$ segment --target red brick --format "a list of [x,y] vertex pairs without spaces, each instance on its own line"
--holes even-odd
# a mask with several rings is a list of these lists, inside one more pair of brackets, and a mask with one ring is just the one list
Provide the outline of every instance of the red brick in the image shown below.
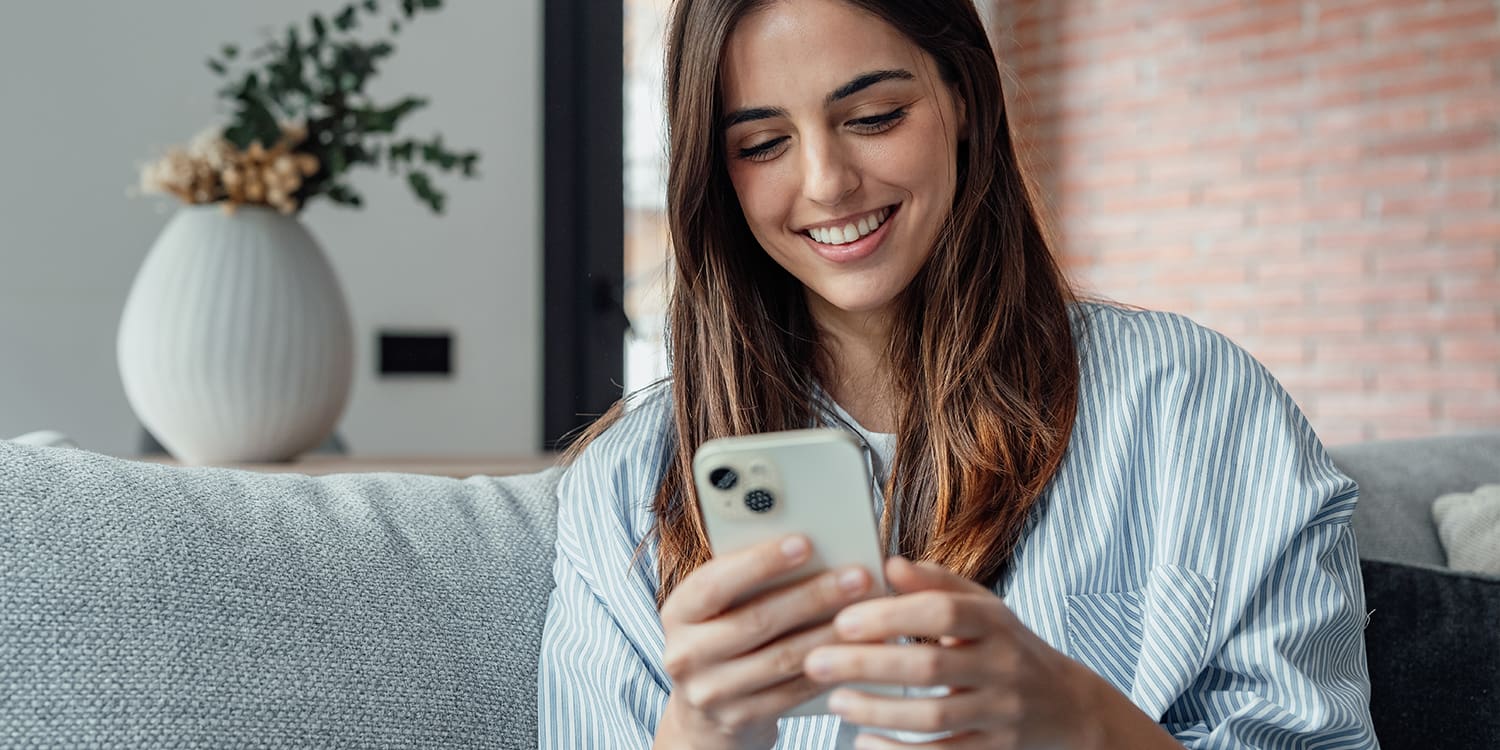
[[1340,194],[1350,190],[1363,190],[1396,187],[1406,188],[1428,184],[1431,172],[1426,159],[1401,159],[1370,163],[1362,162],[1319,176],[1314,180],[1319,194]]
[[1378,158],[1427,155],[1456,152],[1469,152],[1499,143],[1496,138],[1493,123],[1479,127],[1473,127],[1463,130],[1453,130],[1401,136],[1366,145],[1361,151],[1364,158]]
[[1428,52],[1418,49],[1392,51],[1388,48],[1375,47],[1373,52],[1367,52],[1368,56],[1364,56],[1348,61],[1314,62],[1312,69],[1314,77],[1321,81],[1345,81],[1371,75],[1385,75],[1395,71],[1419,71],[1425,70]]
[[1492,216],[1478,220],[1459,222],[1445,222],[1439,232],[1439,238],[1451,245],[1462,243],[1485,244],[1500,243],[1500,216]]
[[1326,199],[1311,201],[1265,202],[1255,208],[1255,222],[1277,224],[1288,222],[1329,221],[1359,219],[1364,213],[1364,200],[1358,197],[1344,199]]
[[1492,334],[1500,332],[1500,311],[1476,311],[1458,312],[1454,311],[1412,312],[1383,313],[1375,321],[1375,330],[1379,333],[1416,333],[1445,335],[1452,334]]
[[1215,203],[1228,202],[1239,203],[1247,200],[1297,198],[1303,195],[1303,179],[1299,176],[1258,176],[1238,180],[1228,180],[1211,184],[1206,187],[1203,194],[1203,203]]
[[1131,214],[1152,213],[1166,210],[1187,208],[1191,203],[1191,194],[1186,189],[1173,189],[1160,192],[1126,191],[1115,191],[1108,194],[1100,201],[1100,209],[1113,214]]
[[1332,314],[1312,309],[1282,313],[1274,311],[1269,311],[1262,315],[1259,329],[1263,334],[1280,336],[1289,335],[1311,338],[1332,334],[1358,334],[1364,332],[1367,327],[1365,317],[1359,314]]
[[1451,128],[1469,128],[1490,135],[1489,140],[1480,140],[1480,145],[1487,145],[1493,148],[1500,147],[1500,138],[1496,137],[1493,127],[1494,123],[1500,120],[1500,96],[1458,97],[1446,103],[1442,110],[1445,123]]
[[1378,276],[1423,272],[1432,273],[1479,273],[1495,271],[1500,265],[1496,250],[1491,248],[1432,249],[1415,246],[1405,247],[1393,246],[1375,256],[1375,271]]
[[1381,366],[1404,363],[1425,363],[1433,361],[1433,345],[1424,341],[1386,340],[1382,339],[1349,343],[1341,342],[1320,342],[1315,344],[1313,351],[1313,361],[1321,363],[1338,364],[1354,363]]
[[1468,394],[1444,394],[1440,403],[1440,416],[1446,419],[1466,421],[1479,421],[1491,426],[1500,425],[1500,400],[1483,400],[1479,397],[1487,395],[1493,396],[1493,391],[1486,393],[1477,392]]
[[1443,434],[1441,427],[1441,422],[1430,418],[1412,419],[1406,419],[1386,418],[1372,421],[1368,427],[1370,440],[1403,440],[1428,437]]
[[1199,286],[1244,284],[1249,276],[1243,264],[1215,264],[1210,266],[1198,265],[1167,267],[1152,275],[1155,281],[1167,287],[1181,287],[1194,288]]
[[1290,280],[1305,280],[1323,282],[1333,280],[1343,280],[1360,278],[1364,274],[1365,260],[1361,254],[1347,253],[1333,253],[1315,256],[1283,259],[1279,258],[1262,260],[1255,265],[1256,276],[1262,282],[1284,282]]
[[1439,13],[1420,18],[1407,20],[1380,30],[1371,36],[1371,41],[1377,44],[1392,42],[1410,44],[1419,36],[1430,33],[1437,34],[1448,32],[1463,32],[1478,28],[1493,28],[1496,22],[1496,9],[1492,6],[1465,10],[1453,8],[1450,0],[1441,7]]
[[1341,280],[1333,279],[1314,286],[1313,302],[1316,307],[1348,305],[1382,305],[1426,304],[1432,300],[1433,292],[1431,283],[1425,280],[1369,280],[1363,279]]
[[1486,69],[1448,71],[1412,77],[1402,81],[1389,83],[1377,87],[1374,93],[1374,101],[1388,102],[1410,96],[1430,96],[1436,94],[1456,94],[1463,92],[1484,95],[1493,85],[1493,78]]
[[1312,168],[1355,163],[1355,159],[1359,156],[1360,147],[1351,143],[1323,145],[1262,150],[1256,153],[1252,163],[1255,170],[1260,173],[1272,173],[1289,171],[1300,173]]
[[1500,177],[1500,149],[1492,152],[1472,155],[1452,155],[1443,157],[1441,173],[1444,179],[1453,180],[1474,177]]
[[1425,394],[1405,394],[1347,393],[1334,392],[1320,394],[1317,401],[1320,415],[1361,417],[1372,420],[1387,419],[1430,419],[1437,416],[1433,398]]
[[1444,369],[1413,372],[1396,372],[1382,371],[1376,373],[1374,387],[1377,392],[1398,391],[1414,391],[1437,392],[1453,391],[1500,392],[1500,368],[1478,369]]
[[1202,39],[1205,44],[1212,45],[1240,42],[1247,40],[1285,34],[1301,30],[1303,22],[1300,13],[1293,7],[1292,12],[1261,15],[1241,22],[1235,23],[1203,33]]
[[1486,363],[1500,367],[1500,336],[1479,336],[1451,337],[1439,341],[1439,360],[1446,365],[1457,363]]
[[1487,276],[1449,276],[1441,279],[1438,285],[1438,297],[1446,304],[1481,303],[1492,305],[1500,304],[1500,281],[1500,277],[1492,274]]
[[1322,251],[1350,252],[1356,250],[1384,250],[1406,256],[1422,252],[1428,245],[1429,230],[1424,220],[1414,220],[1408,223],[1387,222],[1354,229],[1329,228],[1320,230],[1315,241],[1315,247]]
[[1494,191],[1486,187],[1455,190],[1446,190],[1407,197],[1381,198],[1379,212],[1382,217],[1411,216],[1433,216],[1459,214],[1489,210],[1494,204]]
[[1428,129],[1431,119],[1431,108],[1425,103],[1370,110],[1357,109],[1308,112],[1313,132],[1320,136],[1342,136],[1346,135],[1365,136],[1373,132],[1386,133],[1397,131],[1418,131]]

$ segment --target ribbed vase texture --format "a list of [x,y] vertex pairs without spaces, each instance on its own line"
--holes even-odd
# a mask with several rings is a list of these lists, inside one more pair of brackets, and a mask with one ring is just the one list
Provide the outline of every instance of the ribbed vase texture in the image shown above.
[[126,396],[139,419],[173,456],[187,464],[284,461],[316,446],[333,431],[346,405],[353,374],[352,326],[347,304],[323,251],[298,219],[264,208],[242,207],[230,216],[214,205],[183,207],[168,223],[147,256],[128,295],[119,330],[117,356]]

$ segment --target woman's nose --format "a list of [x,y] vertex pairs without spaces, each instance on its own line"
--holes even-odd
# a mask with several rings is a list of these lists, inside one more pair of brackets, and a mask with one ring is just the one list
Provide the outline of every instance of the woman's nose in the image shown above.
[[804,194],[810,201],[829,206],[835,206],[841,203],[860,186],[860,176],[856,167],[841,150],[837,142],[809,139],[804,145]]

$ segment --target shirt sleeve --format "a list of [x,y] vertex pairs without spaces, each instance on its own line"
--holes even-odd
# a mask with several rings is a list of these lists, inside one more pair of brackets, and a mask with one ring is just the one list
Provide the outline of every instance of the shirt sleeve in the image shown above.
[[[1182,690],[1161,693],[1162,724],[1192,750],[1377,748],[1369,711],[1369,682],[1363,636],[1366,613],[1355,539],[1349,524],[1359,496],[1357,485],[1336,468],[1295,403],[1263,366],[1227,339],[1201,328],[1183,334],[1160,405],[1164,418],[1156,435],[1166,513],[1158,518],[1161,557],[1191,571],[1206,594],[1202,659],[1182,674]],[[1171,639],[1174,626],[1168,613],[1156,612],[1153,644],[1188,644],[1191,639]],[[1197,600],[1164,592],[1151,602],[1173,603]],[[1149,695],[1155,674],[1147,670],[1136,682]],[[1174,663],[1145,653],[1147,664]],[[1185,655],[1197,650],[1184,647],[1173,651]]]
[[586,449],[559,483],[558,534],[554,567],[555,587],[550,599],[543,632],[538,677],[539,747],[598,748],[649,748],[669,693],[670,684],[659,664],[662,636],[655,605],[655,577],[649,562],[655,556],[635,553],[645,531],[662,448],[658,423],[640,414],[629,414]]
[[[1362,632],[1366,619],[1354,537],[1347,520],[1313,524],[1300,533],[1265,577],[1235,628],[1193,685],[1163,718],[1168,729],[1193,750],[1256,748],[1377,748],[1369,713],[1369,684]],[[1353,496],[1337,503],[1353,507]]]

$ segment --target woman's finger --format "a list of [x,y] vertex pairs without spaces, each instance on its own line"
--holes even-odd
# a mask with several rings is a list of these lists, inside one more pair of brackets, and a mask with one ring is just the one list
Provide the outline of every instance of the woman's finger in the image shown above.
[[839,637],[852,641],[879,642],[902,636],[935,639],[946,636],[972,642],[1002,632],[1008,614],[1000,598],[989,592],[959,594],[947,591],[923,591],[895,597],[883,597],[853,604],[843,609],[834,620]]
[[694,693],[695,703],[710,704],[752,694],[795,678],[804,676],[803,663],[806,657],[813,649],[838,642],[831,625],[825,624],[778,640],[754,652],[732,660],[710,663],[694,676],[692,681],[685,689]]
[[853,682],[908,686],[937,686],[966,687],[978,684],[983,676],[982,665],[971,649],[919,644],[901,645],[879,644],[825,646],[816,648],[807,657],[804,668],[811,679],[826,684]]
[[[759,650],[787,635],[826,623],[844,607],[870,595],[875,584],[869,573],[856,567],[822,573],[809,579],[767,592],[707,621],[676,630],[664,657],[678,669],[687,669],[718,664]],[[798,674],[805,650],[789,662]]]
[[685,578],[663,605],[660,614],[664,624],[701,622],[722,613],[746,593],[799,566],[811,556],[811,546],[805,536],[793,535],[781,539],[771,540],[710,560]]
[[885,568],[887,582],[897,593],[908,593],[927,590],[941,590],[959,593],[992,593],[989,589],[965,578],[957,575],[940,565],[929,561],[915,562],[899,556],[888,558]]
[[949,732],[959,735],[972,731],[1013,725],[1020,720],[1017,707],[1004,705],[989,692],[961,691],[938,697],[908,698],[881,696],[849,688],[839,688],[829,696],[829,708],[845,721],[862,726],[927,734]]

